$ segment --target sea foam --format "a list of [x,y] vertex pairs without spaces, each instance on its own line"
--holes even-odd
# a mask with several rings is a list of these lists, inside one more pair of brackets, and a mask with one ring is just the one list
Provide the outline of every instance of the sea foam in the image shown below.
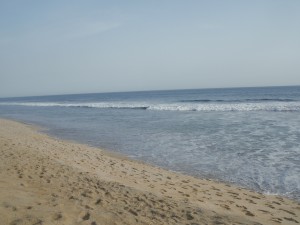
[[275,112],[278,111],[282,112],[295,111],[300,111],[300,102],[294,101],[269,101],[265,102],[254,102],[232,103],[209,103],[197,102],[189,103],[185,102],[173,103],[164,103],[130,102],[94,102],[72,103],[50,102],[4,102],[0,103],[0,105],[13,105],[18,106],[41,107],[79,107],[84,108],[117,109],[129,109],[146,110],[169,111],[218,111],[222,112],[231,111],[271,111]]

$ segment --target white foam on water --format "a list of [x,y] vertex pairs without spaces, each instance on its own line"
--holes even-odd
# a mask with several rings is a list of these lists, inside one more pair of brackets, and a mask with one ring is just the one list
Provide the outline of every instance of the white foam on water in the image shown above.
[[145,109],[150,106],[143,104],[138,104],[126,103],[118,102],[120,103],[108,102],[97,102],[77,103],[68,103],[48,102],[9,102],[5,103],[0,103],[0,105],[10,105],[21,106],[40,107],[73,107],[92,108],[107,108],[124,109],[128,108],[129,109]]
[[300,111],[300,102],[269,102],[247,103],[164,103],[130,102],[95,102],[73,103],[47,102],[2,102],[0,105],[13,105],[20,106],[43,107],[71,107],[94,108],[98,108],[103,109],[107,108],[116,109],[137,109],[163,111],[208,111],[206,112],[215,111],[225,112],[228,111]]

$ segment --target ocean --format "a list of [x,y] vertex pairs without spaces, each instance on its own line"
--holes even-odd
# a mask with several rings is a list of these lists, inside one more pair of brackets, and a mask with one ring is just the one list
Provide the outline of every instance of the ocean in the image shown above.
[[126,155],[134,159],[141,160],[165,168],[202,178],[207,178],[232,183],[264,193],[283,195],[300,201],[300,86],[290,86],[288,87],[267,87],[212,89],[182,90],[84,94],[48,96],[0,99],[0,117],[39,125],[46,128],[45,132],[53,136],[83,143]]

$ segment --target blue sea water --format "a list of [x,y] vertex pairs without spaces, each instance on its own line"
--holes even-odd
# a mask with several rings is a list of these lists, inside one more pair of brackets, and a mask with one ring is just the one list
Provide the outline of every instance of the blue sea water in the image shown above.
[[300,200],[300,86],[282,87],[240,88],[161,91],[87,94],[0,99],[0,117],[13,119],[40,125],[48,128],[47,132],[58,137],[77,141],[124,154],[130,157],[173,170],[200,177],[211,178],[232,183],[266,193],[283,195]]

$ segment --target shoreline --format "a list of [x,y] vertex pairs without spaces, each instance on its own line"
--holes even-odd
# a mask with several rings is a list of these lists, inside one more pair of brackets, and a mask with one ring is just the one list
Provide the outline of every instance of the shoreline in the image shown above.
[[[73,143],[78,144],[84,145],[92,148],[96,148],[100,150],[107,155],[116,158],[123,159],[147,165],[153,167],[159,168],[170,172],[179,174],[180,175],[190,176],[196,179],[212,181],[218,183],[226,184],[232,186],[265,195],[276,196],[283,197],[299,203],[300,203],[300,199],[294,198],[291,196],[286,195],[278,193],[275,193],[267,191],[263,191],[257,190],[254,188],[247,187],[236,183],[220,179],[216,177],[212,177],[210,176],[190,174],[184,171],[180,171],[172,170],[166,167],[160,166],[150,162],[146,162],[140,159],[136,159],[133,155],[132,157],[122,153],[114,150],[115,149],[108,149],[101,146],[94,145],[81,142],[78,141],[74,139],[65,139],[54,134],[51,134],[51,132],[46,132],[51,129],[37,124],[28,122],[29,123],[19,120],[2,118],[4,119],[14,121],[31,127],[41,133],[45,134],[51,138],[56,139],[61,141],[65,141]],[[0,119],[1,121],[1,116]]]
[[208,176],[199,176],[191,174],[186,173],[183,171],[179,171],[171,170],[166,167],[161,167],[163,166],[156,165],[150,162],[146,162],[142,160],[136,159],[133,157],[128,156],[122,153],[115,151],[112,149],[107,149],[103,147],[89,144],[80,142],[73,139],[64,139],[49,132],[46,132],[50,129],[37,124],[36,124],[19,120],[2,118],[0,116],[0,121],[1,119],[13,121],[28,126],[37,131],[44,134],[53,139],[60,141],[64,141],[68,142],[87,146],[87,147],[99,149],[101,151],[106,155],[115,158],[122,160],[132,161],[138,163],[147,165],[153,167],[159,168],[170,172],[173,173],[180,174],[178,175],[190,176],[196,179],[212,181],[213,182],[220,183],[236,187],[237,188],[243,189],[265,195],[276,196],[283,197],[299,203],[300,203],[300,200],[285,195],[274,193],[261,191],[257,190],[237,184],[233,182],[222,180],[217,178],[213,178]]
[[0,215],[7,224],[26,224],[30,222],[38,224],[136,224],[244,224],[300,224],[300,203],[282,196],[262,194],[226,183],[206,179],[202,179],[153,166],[138,160],[131,159],[118,153],[110,153],[106,150],[101,149],[52,137],[41,131],[39,126],[4,119],[0,119]]

